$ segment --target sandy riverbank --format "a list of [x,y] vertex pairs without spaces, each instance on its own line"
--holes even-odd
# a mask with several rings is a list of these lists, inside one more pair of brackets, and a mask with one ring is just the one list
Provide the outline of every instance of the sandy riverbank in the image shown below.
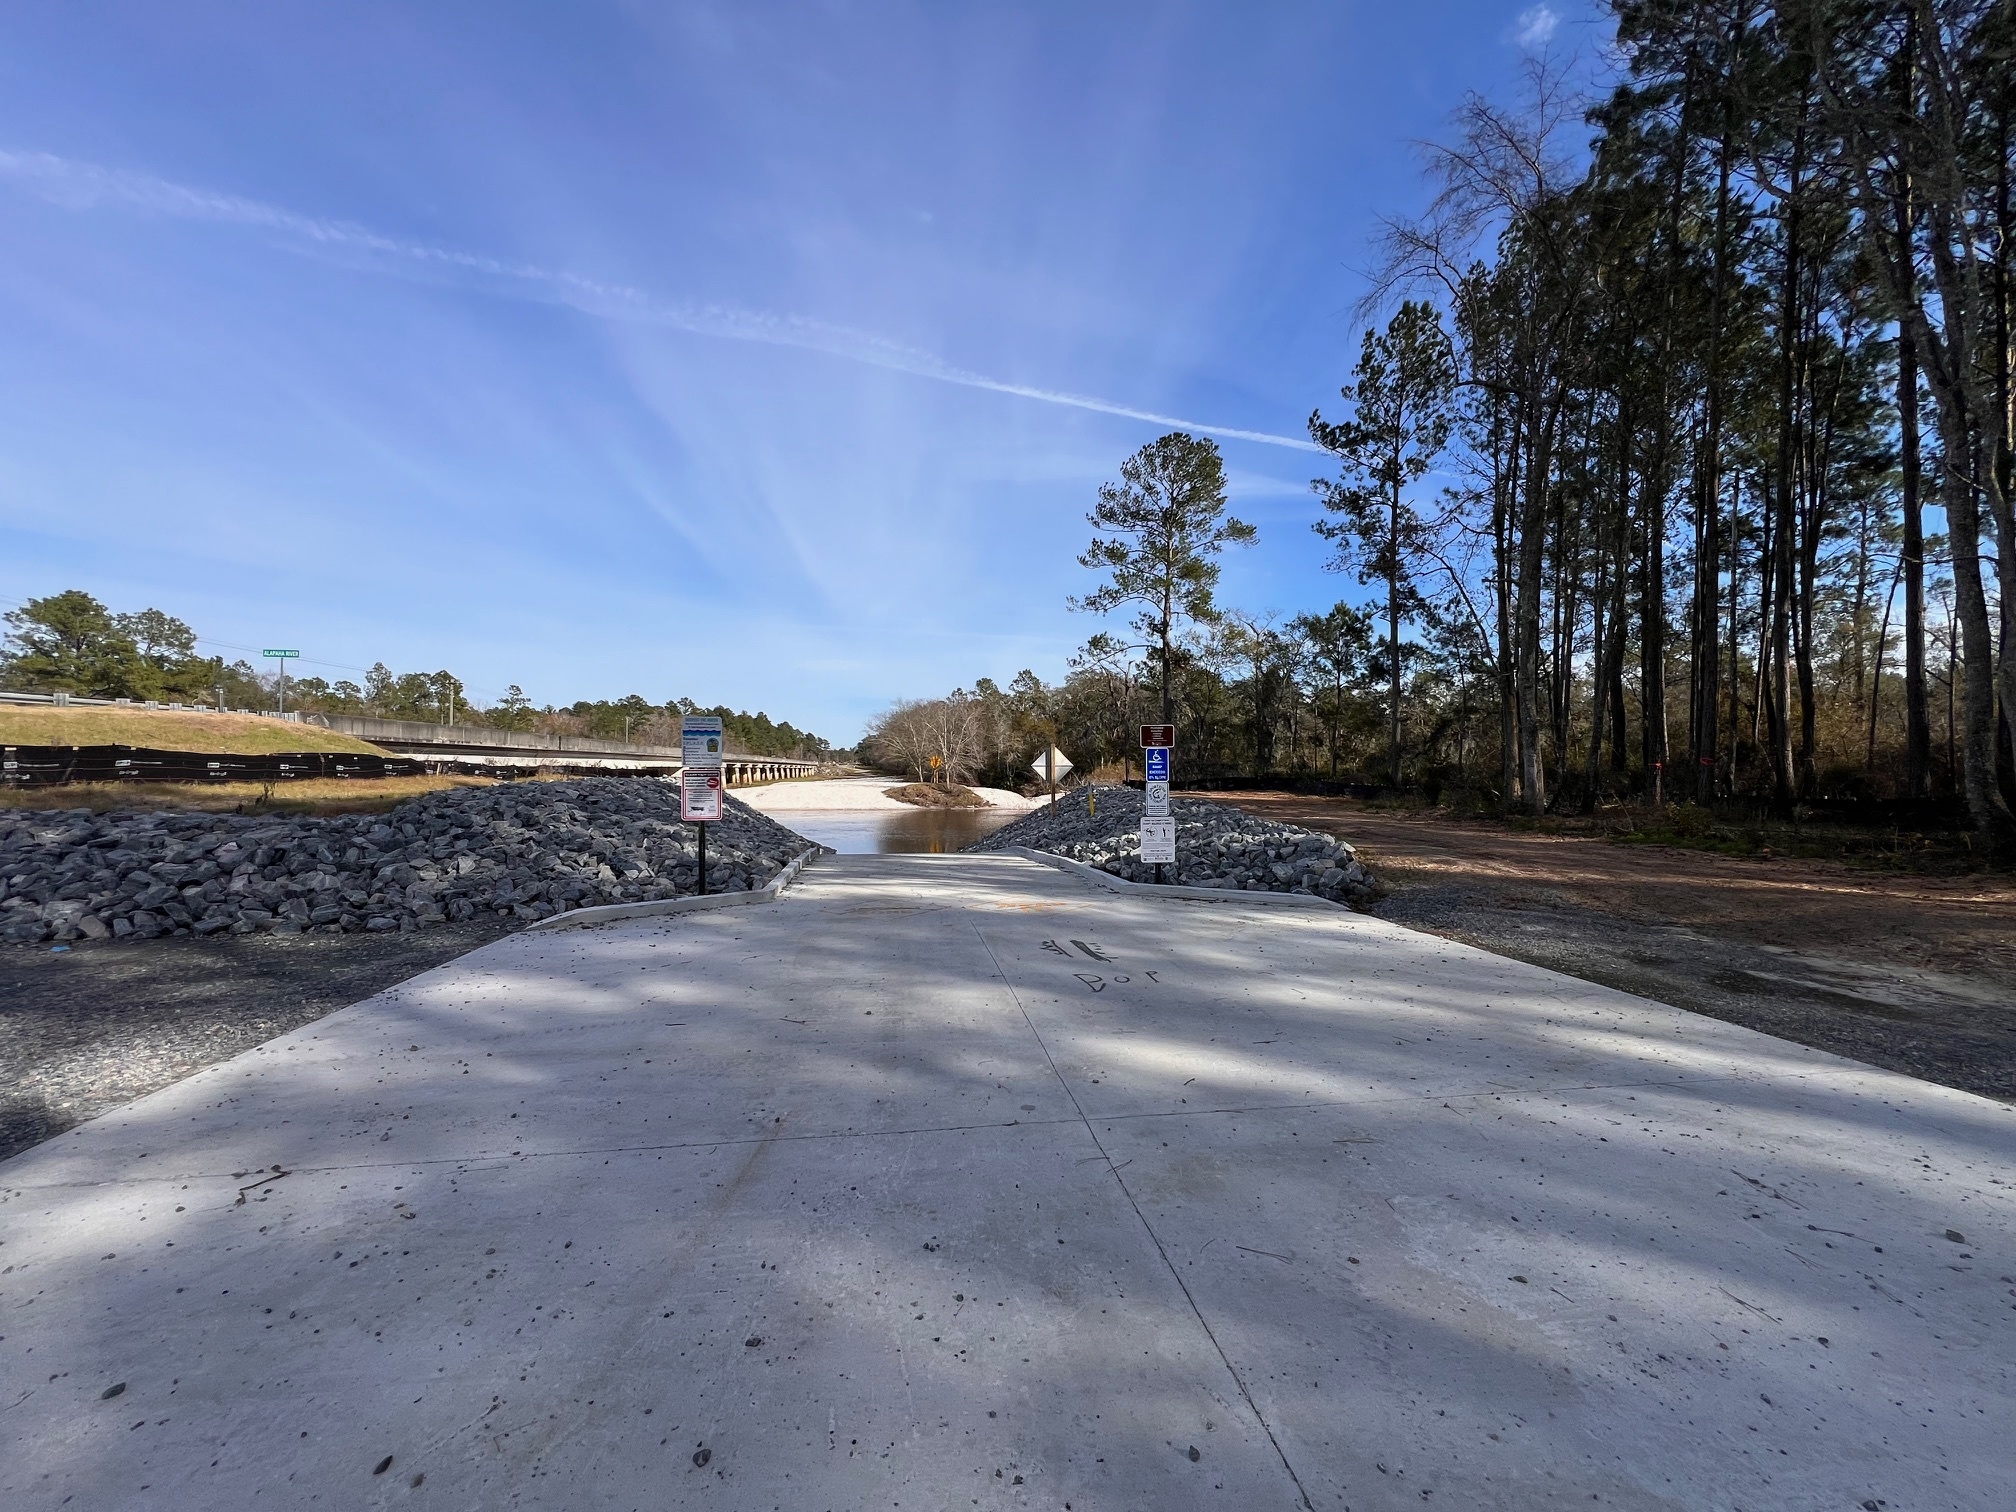
[[[781,783],[735,789],[735,796],[759,811],[775,816],[802,811],[888,811],[911,810],[915,807],[887,797],[884,790],[904,785],[901,777],[873,776]],[[985,787],[969,789],[997,808],[1020,813],[1047,800],[1029,799],[1011,791]]]

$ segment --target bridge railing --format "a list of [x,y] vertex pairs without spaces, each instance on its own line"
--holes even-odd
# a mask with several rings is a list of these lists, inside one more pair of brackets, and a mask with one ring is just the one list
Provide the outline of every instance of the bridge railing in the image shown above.
[[[590,737],[497,729],[479,725],[453,725],[336,714],[288,712],[283,715],[264,714],[294,723],[310,723],[359,739],[391,753],[444,765],[515,770],[549,768],[629,771],[676,777],[684,765],[679,749],[605,740]],[[813,760],[730,752],[724,759],[724,771],[731,786],[815,775],[823,764]],[[213,705],[96,698],[60,693],[0,690],[0,702],[59,707],[110,707],[197,713],[211,713]]]
[[[501,768],[551,768],[636,771],[672,777],[683,769],[682,753],[677,748],[631,744],[588,737],[342,715],[307,715],[312,722],[403,755],[455,765]],[[729,752],[724,758],[724,771],[730,786],[813,775],[822,764],[811,760]]]

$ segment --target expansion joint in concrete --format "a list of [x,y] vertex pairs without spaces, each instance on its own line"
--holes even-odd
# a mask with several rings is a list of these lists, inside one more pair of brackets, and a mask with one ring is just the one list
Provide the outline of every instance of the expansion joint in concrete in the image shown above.
[[1294,1486],[1305,1512],[1314,1512],[1313,1503],[1277,1435],[1240,1372],[1218,1338],[1164,1245],[1083,1109],[1075,1090],[1057,1067],[1050,1049],[977,921],[968,920],[1000,980],[1015,1005],[1050,1070],[1147,1237],[1256,1422],[1260,1425],[1283,1469]]

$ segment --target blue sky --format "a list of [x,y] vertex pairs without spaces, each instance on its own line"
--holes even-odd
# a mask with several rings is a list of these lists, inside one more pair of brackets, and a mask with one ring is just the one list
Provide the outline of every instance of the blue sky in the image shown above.
[[485,702],[517,682],[538,702],[639,693],[759,708],[844,741],[887,702],[1030,667],[1053,679],[1096,623],[1066,610],[1096,488],[1169,417],[1221,429],[1237,513],[1261,526],[1261,544],[1226,559],[1224,602],[1290,614],[1362,592],[1324,567],[1309,484],[1323,457],[1232,431],[1302,441],[1310,409],[1334,402],[1358,343],[1351,316],[1378,216],[1418,209],[1423,193],[1411,141],[1437,133],[1467,88],[1504,95],[1527,47],[1593,47],[1585,10],[1505,4],[645,4],[81,4],[9,9],[0,46],[0,591],[9,603],[74,585],[126,609],[156,604],[228,647],[297,646],[324,676],[382,659],[398,670],[454,669]]

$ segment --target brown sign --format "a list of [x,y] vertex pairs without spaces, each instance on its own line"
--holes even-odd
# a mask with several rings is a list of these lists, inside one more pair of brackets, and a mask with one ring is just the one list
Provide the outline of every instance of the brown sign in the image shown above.
[[1140,744],[1144,749],[1153,748],[1169,748],[1174,746],[1175,725],[1171,724],[1145,724],[1140,727]]

